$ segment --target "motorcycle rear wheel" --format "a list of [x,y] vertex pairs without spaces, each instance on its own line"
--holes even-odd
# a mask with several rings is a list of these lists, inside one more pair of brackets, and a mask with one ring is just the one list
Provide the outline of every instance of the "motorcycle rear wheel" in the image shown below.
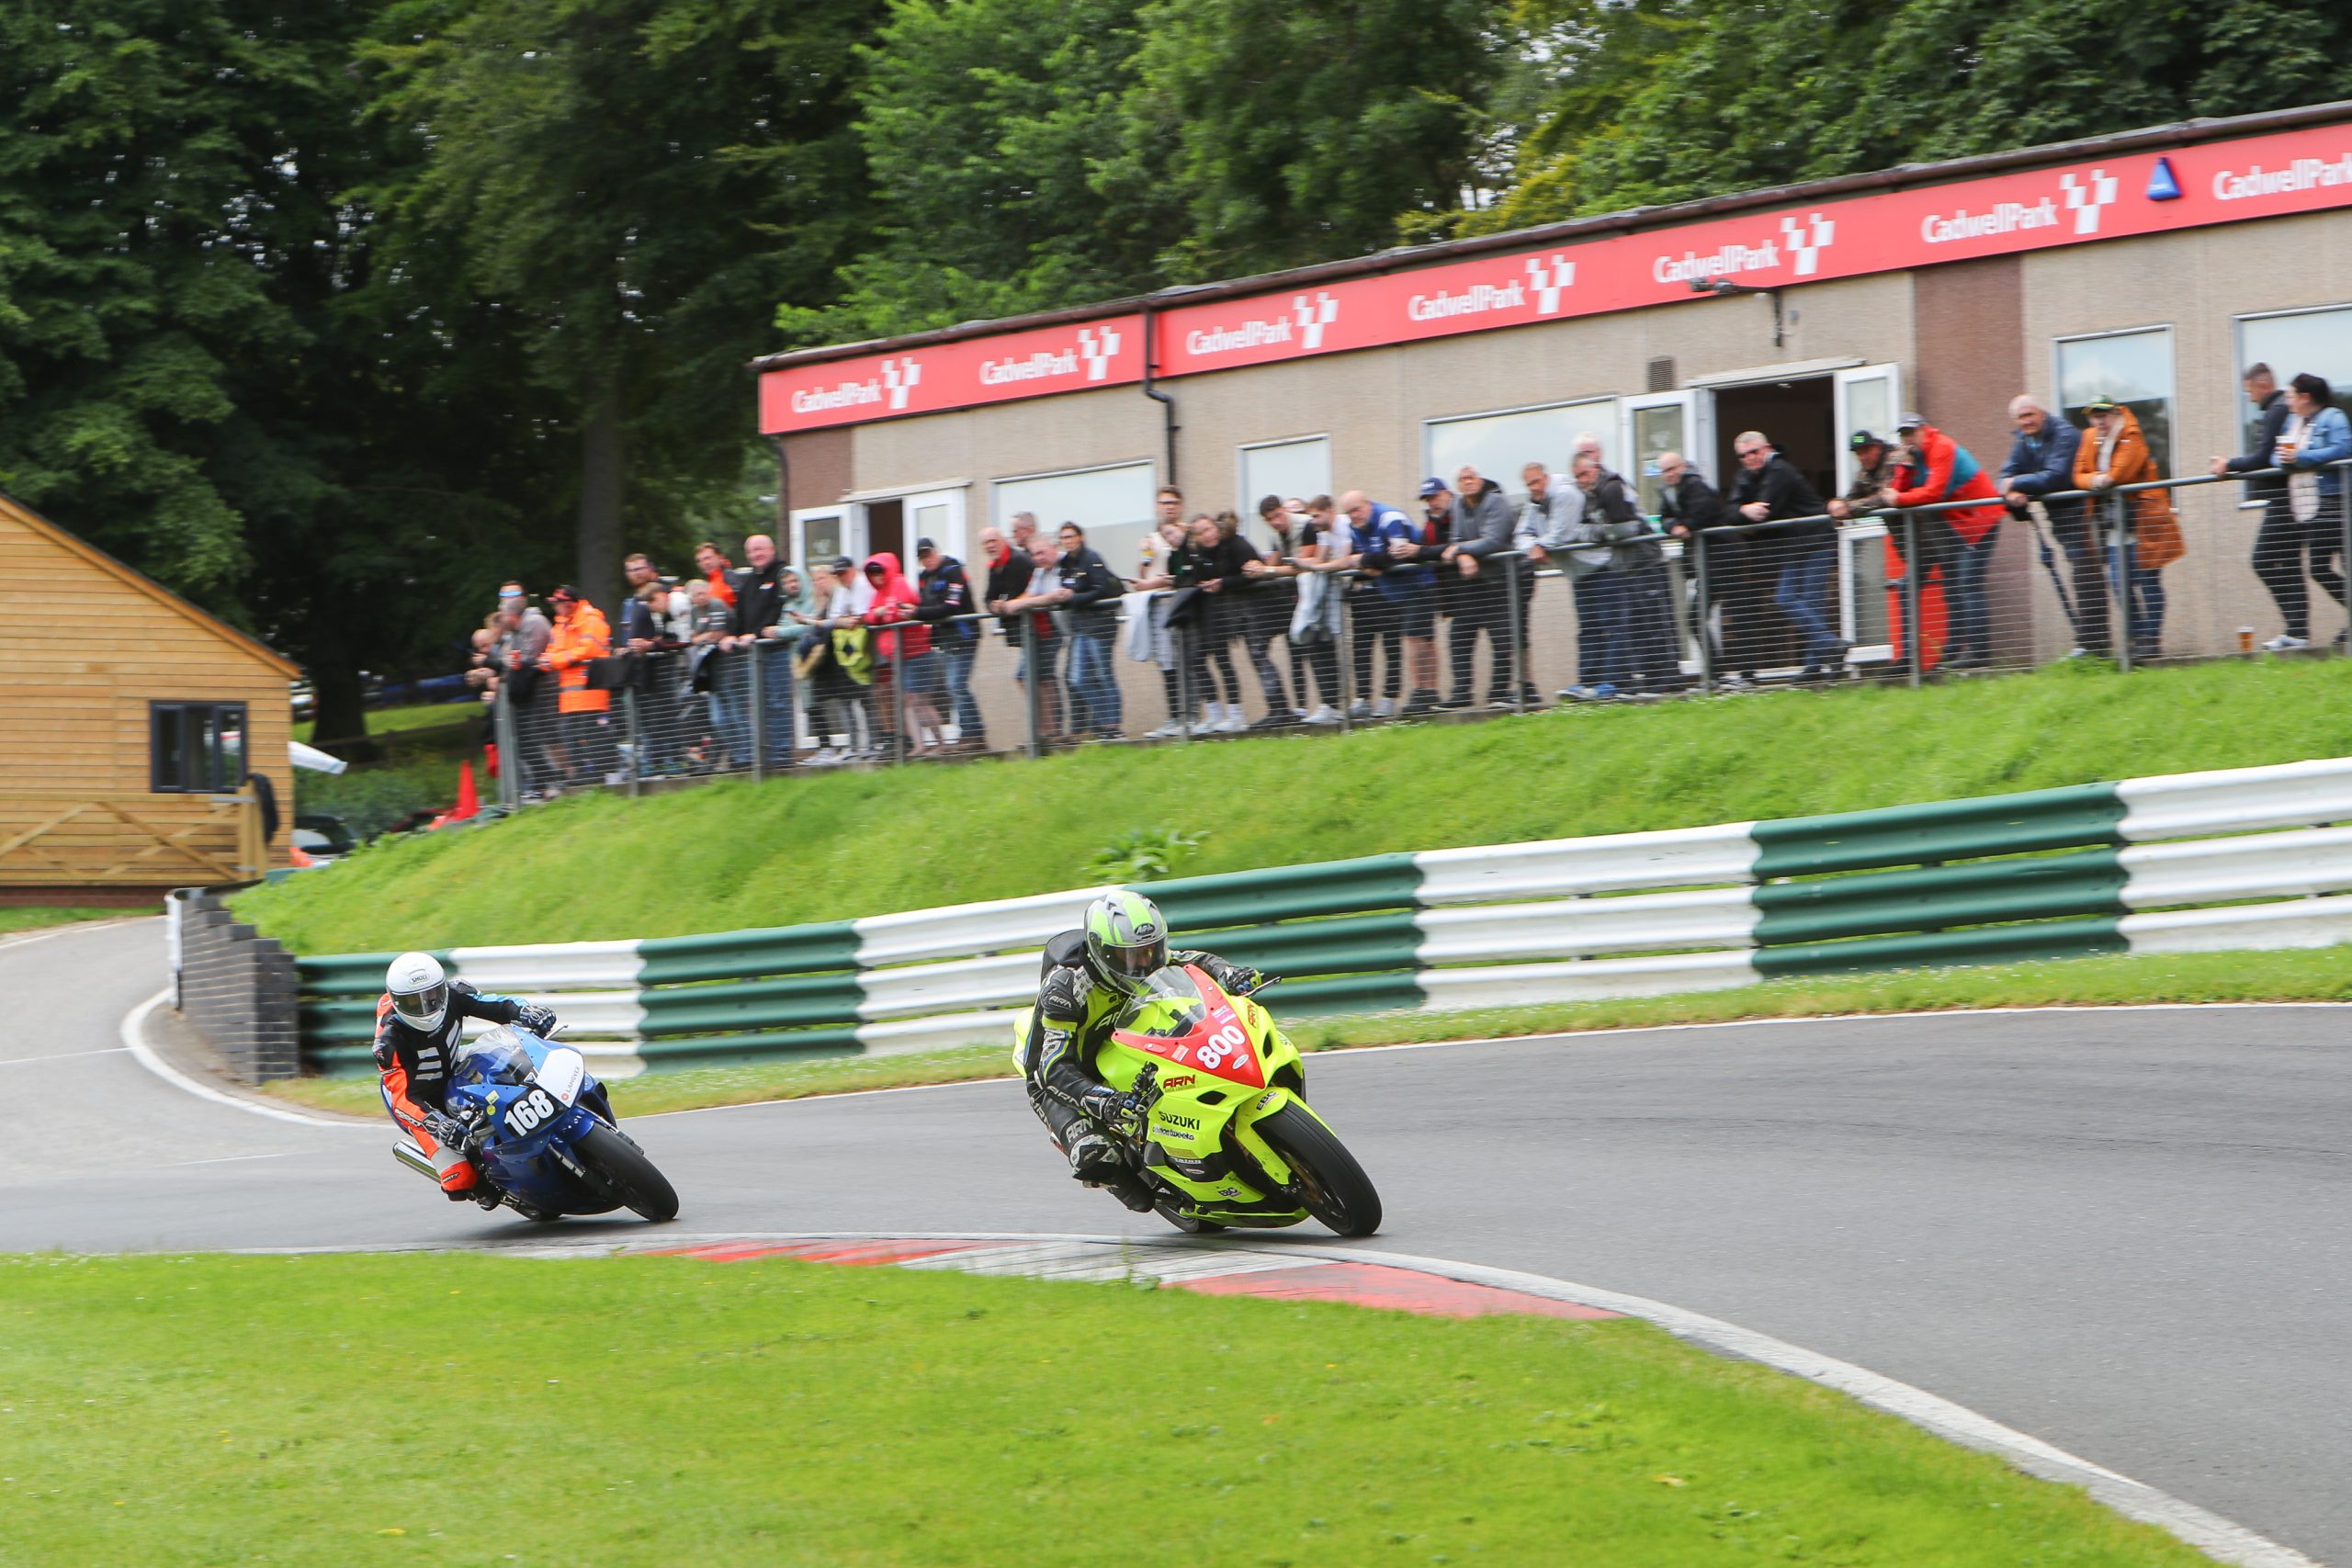
[[624,1205],[646,1220],[660,1224],[676,1218],[680,1201],[671,1183],[632,1142],[615,1129],[596,1125],[584,1134],[574,1146],[576,1155]]
[[1256,1123],[1256,1131],[1293,1169],[1293,1189],[1304,1208],[1319,1222],[1343,1237],[1362,1237],[1376,1233],[1384,1214],[1376,1190],[1354,1157],[1334,1135],[1300,1105],[1287,1104]]

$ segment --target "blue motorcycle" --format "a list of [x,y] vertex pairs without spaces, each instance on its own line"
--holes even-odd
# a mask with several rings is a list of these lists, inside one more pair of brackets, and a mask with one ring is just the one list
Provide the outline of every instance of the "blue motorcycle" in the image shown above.
[[[532,1221],[605,1213],[624,1207],[656,1224],[675,1218],[680,1202],[673,1187],[630,1136],[618,1129],[603,1085],[588,1074],[582,1053],[511,1026],[497,1026],[458,1048],[444,1107],[448,1114],[476,1130],[481,1141],[475,1161],[503,1203]],[[432,1159],[406,1140],[393,1149],[401,1163],[439,1181]]]

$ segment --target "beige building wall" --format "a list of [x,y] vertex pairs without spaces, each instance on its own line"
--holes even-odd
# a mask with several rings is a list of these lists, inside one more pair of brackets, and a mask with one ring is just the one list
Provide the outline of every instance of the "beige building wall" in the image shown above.
[[[1790,288],[1782,291],[1783,341],[1775,345],[1770,300],[1745,294],[1191,377],[1163,383],[1177,402],[1179,477],[1193,511],[1238,505],[1238,451],[1243,445],[1318,434],[1330,440],[1333,485],[1409,505],[1424,471],[1424,421],[1724,380],[1770,367],[1841,361],[1899,364],[1906,405],[1940,397],[1928,417],[1964,439],[1988,471],[2006,459],[2006,396],[2020,389],[2055,404],[2055,339],[2161,325],[2173,333],[2177,469],[2194,473],[2208,455],[2241,449],[2235,318],[2249,312],[2352,303],[2352,212],[2335,212],[2058,249],[2005,260]],[[966,484],[968,542],[989,517],[991,480],[1140,460],[1165,479],[1163,411],[1128,386],[851,428],[846,468],[830,448],[808,477],[858,494]],[[2274,633],[2278,618],[2246,565],[2258,513],[2240,510],[2237,486],[2188,491],[2179,502],[2188,555],[2163,574],[2168,598],[2164,652],[2183,657],[2232,649],[2241,625]],[[2041,660],[2061,656],[2075,639],[2026,528],[2005,524],[1991,579],[1997,649]],[[1570,626],[1565,585],[1545,582],[1535,604],[1533,675],[1547,693],[1570,677]],[[992,642],[975,679],[992,727],[1021,722],[1009,652]],[[1121,658],[1131,730],[1164,713],[1156,672]],[[2319,637],[2333,636],[2344,618],[2330,605],[2314,616]],[[832,499],[812,495],[797,471],[793,502],[804,507]],[[1719,479],[1714,452],[1693,453],[1702,472]],[[1241,682],[1257,707],[1258,680],[1244,669]]]
[[[2236,455],[2244,448],[2237,319],[2249,313],[2352,303],[2352,213],[2335,211],[2040,253],[2023,258],[2030,388],[2045,401],[2056,401],[2056,339],[2154,326],[2170,328],[2174,359],[2176,478],[2199,473],[2211,455]],[[2187,553],[2163,574],[2168,598],[2164,652],[2200,657],[2233,650],[2241,626],[2261,641],[2281,629],[2278,615],[2247,564],[2261,513],[2241,508],[2241,487],[2231,485],[2186,490],[2177,498]],[[2345,624],[2343,614],[2313,589],[2315,637],[2332,637]],[[2064,623],[2052,604],[2041,609],[2040,649],[2048,657]],[[2304,367],[2273,364],[2282,382]]]

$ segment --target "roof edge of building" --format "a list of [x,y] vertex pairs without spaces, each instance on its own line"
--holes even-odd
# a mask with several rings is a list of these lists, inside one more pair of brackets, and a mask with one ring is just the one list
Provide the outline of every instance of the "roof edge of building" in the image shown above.
[[300,665],[254,637],[232,626],[130,566],[1,490],[0,513],[10,516],[187,620],[207,632],[277,668],[290,679],[300,679],[303,672]]
[[2232,117],[2208,117],[2070,141],[1757,189],[1684,202],[1636,208],[1528,228],[1387,250],[1305,266],[1004,318],[965,322],[923,332],[775,353],[754,358],[746,368],[759,372],[1127,314],[1168,305],[1244,297],[1416,267],[1430,262],[1649,229],[1689,220],[1863,191],[1903,188],[2074,160],[2087,155],[2189,144],[2352,119],[2352,99]]

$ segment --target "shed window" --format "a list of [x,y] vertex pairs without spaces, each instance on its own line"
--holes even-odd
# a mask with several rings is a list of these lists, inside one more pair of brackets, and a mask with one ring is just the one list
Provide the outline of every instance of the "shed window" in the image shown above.
[[151,789],[158,793],[225,793],[239,787],[245,775],[246,706],[241,703],[155,702],[151,704]]

